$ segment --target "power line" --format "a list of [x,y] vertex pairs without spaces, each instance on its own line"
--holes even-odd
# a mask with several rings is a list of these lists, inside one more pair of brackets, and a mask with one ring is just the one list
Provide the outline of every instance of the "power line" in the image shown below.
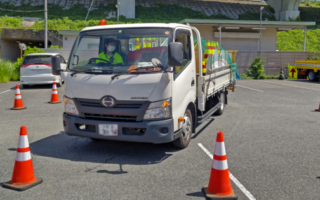
[[93,4],[94,0],[92,0],[90,7],[88,10],[88,12],[84,22],[83,27],[84,27],[86,21],[90,11]]
[[4,9],[0,8],[0,10],[8,11],[17,12],[41,12],[45,10],[36,10],[28,11],[16,10]]
[[48,30],[49,35],[50,34],[55,38],[61,41],[64,41],[62,40],[59,38],[58,38],[54,35]]

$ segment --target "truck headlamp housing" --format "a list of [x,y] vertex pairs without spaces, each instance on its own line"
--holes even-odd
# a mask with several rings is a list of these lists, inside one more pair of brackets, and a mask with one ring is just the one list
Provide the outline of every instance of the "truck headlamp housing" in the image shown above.
[[144,116],[144,120],[154,120],[170,118],[172,117],[171,110],[171,99],[167,99],[165,100],[151,103],[149,106],[149,107]]
[[73,99],[69,98],[65,96],[64,95],[63,100],[65,111],[65,113],[71,115],[75,116],[79,116],[79,113]]

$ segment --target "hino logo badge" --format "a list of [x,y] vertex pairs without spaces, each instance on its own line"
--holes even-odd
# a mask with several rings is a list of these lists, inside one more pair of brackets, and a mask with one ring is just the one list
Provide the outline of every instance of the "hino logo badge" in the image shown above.
[[105,107],[113,107],[115,104],[115,99],[113,97],[107,96],[108,97],[104,97],[101,102],[103,103],[101,104]]

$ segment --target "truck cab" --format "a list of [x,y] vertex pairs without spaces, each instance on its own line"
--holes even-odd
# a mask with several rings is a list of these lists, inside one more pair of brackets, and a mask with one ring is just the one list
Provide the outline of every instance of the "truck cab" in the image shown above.
[[[173,142],[174,146],[181,148],[187,147],[194,132],[198,121],[197,115],[202,115],[202,119],[207,118],[203,113],[221,110],[221,101],[225,102],[226,93],[225,88],[231,84],[229,69],[219,78],[225,78],[226,80],[222,87],[214,93],[215,88],[205,88],[209,86],[202,74],[197,72],[196,67],[200,65],[201,61],[197,61],[194,47],[193,34],[197,32],[196,36],[200,42],[202,37],[195,28],[181,24],[134,24],[130,25],[113,25],[84,28],[79,34],[75,42],[68,61],[67,70],[61,70],[57,59],[52,58],[52,74],[60,75],[65,82],[64,106],[63,121],[65,132],[69,135],[88,137],[94,140],[115,140],[136,142],[159,143]],[[108,49],[106,42],[111,39],[115,48]],[[216,95],[216,99],[211,99],[211,103],[205,103],[211,98],[207,95]],[[208,89],[213,92],[203,94]],[[113,61],[116,56],[118,61]],[[211,104],[215,100],[215,105]],[[102,59],[101,55],[105,55]]]

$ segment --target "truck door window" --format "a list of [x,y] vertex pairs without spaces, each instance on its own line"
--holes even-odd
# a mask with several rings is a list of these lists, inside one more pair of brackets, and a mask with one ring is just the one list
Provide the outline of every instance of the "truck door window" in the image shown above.
[[177,29],[175,33],[175,42],[179,42],[183,44],[183,61],[181,66],[176,66],[175,69],[175,78],[179,76],[182,72],[184,69],[184,68],[188,66],[191,60],[191,46],[190,41],[191,34],[189,30],[183,29]]

